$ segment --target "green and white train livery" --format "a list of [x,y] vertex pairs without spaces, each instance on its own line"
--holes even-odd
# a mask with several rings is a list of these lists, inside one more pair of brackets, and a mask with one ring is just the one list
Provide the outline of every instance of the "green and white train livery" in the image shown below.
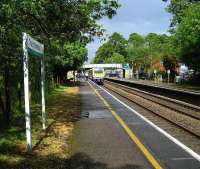
[[103,85],[103,82],[105,74],[104,68],[93,68],[89,70],[89,78],[93,80],[95,82],[100,85]]

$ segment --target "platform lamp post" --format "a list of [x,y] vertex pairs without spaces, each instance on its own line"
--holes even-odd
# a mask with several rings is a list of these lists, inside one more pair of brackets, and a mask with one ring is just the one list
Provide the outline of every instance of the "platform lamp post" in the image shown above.
[[31,153],[32,149],[31,136],[31,125],[30,112],[29,93],[29,59],[29,54],[30,54],[37,57],[41,59],[41,92],[42,116],[42,127],[44,131],[46,129],[45,124],[45,82],[44,84],[45,80],[44,61],[44,45],[35,40],[29,35],[27,33],[23,33],[23,57],[24,78],[24,90],[25,110],[25,120],[26,132],[27,152],[30,153]]

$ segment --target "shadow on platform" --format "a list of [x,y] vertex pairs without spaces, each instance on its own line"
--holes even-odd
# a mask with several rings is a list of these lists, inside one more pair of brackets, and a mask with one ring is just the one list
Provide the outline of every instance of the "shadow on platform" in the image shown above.
[[136,165],[132,165],[126,164],[124,166],[120,166],[112,168],[110,168],[107,164],[97,161],[96,161],[87,155],[82,153],[79,153],[72,156],[72,157],[68,159],[55,157],[54,155],[47,156],[43,157],[38,157],[33,155],[26,160],[22,161],[19,163],[15,165],[11,165],[4,163],[0,163],[0,168],[3,169],[142,169],[141,166]]

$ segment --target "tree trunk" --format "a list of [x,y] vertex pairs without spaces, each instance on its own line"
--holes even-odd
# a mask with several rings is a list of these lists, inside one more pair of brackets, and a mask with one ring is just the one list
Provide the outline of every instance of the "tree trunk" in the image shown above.
[[4,82],[5,98],[5,104],[4,119],[6,121],[4,121],[7,127],[9,125],[10,119],[11,105],[10,90],[9,75],[9,71],[8,62],[5,66],[4,73]]
[[56,79],[57,87],[59,84],[59,79],[58,75],[56,75]]
[[22,110],[22,106],[21,97],[21,82],[18,82],[18,89],[17,93],[18,103],[18,109],[21,110]]
[[2,98],[2,93],[0,91],[0,105],[3,115],[5,113],[5,109],[4,102]]
[[132,60],[132,79],[134,79],[134,62]]

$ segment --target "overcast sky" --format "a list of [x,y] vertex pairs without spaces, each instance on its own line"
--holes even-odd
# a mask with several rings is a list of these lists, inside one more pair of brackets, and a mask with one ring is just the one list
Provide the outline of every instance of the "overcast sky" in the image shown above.
[[[145,35],[151,32],[154,32],[159,34],[168,33],[169,26],[171,17],[169,13],[167,13],[165,9],[167,4],[163,2],[161,1],[163,0],[119,0],[122,6],[117,11],[117,15],[112,18],[111,20],[106,18],[102,19],[100,22],[104,27],[107,31],[107,33],[109,36],[114,32],[118,32],[123,35],[127,40],[128,37],[130,33],[136,32]],[[103,44],[98,41],[100,40],[96,40],[88,45],[88,62],[91,62],[92,59],[95,55],[96,50]]]

